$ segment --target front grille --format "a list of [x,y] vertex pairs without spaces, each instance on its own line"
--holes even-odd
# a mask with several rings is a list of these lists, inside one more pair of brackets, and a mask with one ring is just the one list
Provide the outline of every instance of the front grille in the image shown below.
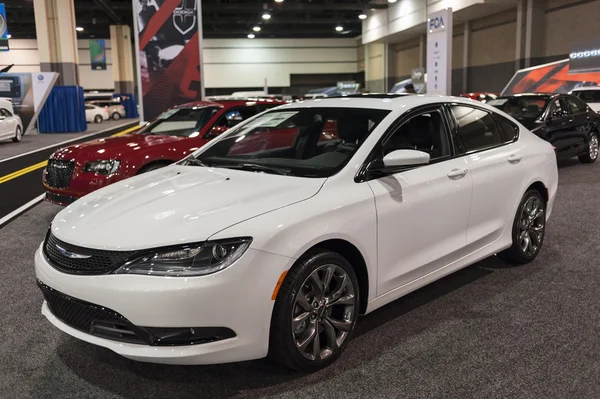
[[42,292],[49,308],[53,315],[66,324],[73,328],[88,334],[119,341],[140,344],[149,344],[138,336],[134,330],[138,330],[128,320],[118,313],[107,308],[103,307],[68,296],[57,291],[38,281],[38,285]]
[[74,161],[61,160],[55,159],[49,159],[45,174],[45,180],[47,185],[53,188],[61,189],[69,187],[73,173],[75,164]]
[[113,271],[128,258],[133,255],[137,251],[109,251],[85,248],[66,243],[58,239],[49,231],[44,246],[44,252],[52,266],[66,273],[77,274],[105,274]]

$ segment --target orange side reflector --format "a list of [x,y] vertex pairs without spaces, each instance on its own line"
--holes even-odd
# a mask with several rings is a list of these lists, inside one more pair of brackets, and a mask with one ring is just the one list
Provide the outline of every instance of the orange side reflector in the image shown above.
[[278,292],[287,274],[287,271],[284,271],[281,275],[274,289],[271,299],[274,300],[275,300],[278,294]]

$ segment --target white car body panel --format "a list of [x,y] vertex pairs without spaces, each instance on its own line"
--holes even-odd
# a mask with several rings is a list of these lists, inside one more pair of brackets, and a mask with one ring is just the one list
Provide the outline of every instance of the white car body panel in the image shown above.
[[[86,113],[86,121],[90,123],[93,122],[96,116],[99,115],[102,117],[103,121],[105,121],[109,119],[108,109],[94,105],[90,104],[86,104],[85,115]],[[91,107],[89,106],[94,107],[89,109],[86,107]]]
[[18,127],[22,130],[20,131],[23,132],[23,128],[21,118],[15,114],[13,104],[11,100],[7,99],[0,99],[0,108],[6,109],[12,116],[4,116],[0,113],[0,139],[11,139],[15,137],[16,131]]
[[[450,273],[511,246],[511,227],[520,199],[531,184],[541,182],[548,190],[546,218],[550,216],[558,184],[556,161],[552,146],[531,133],[513,119],[494,108],[478,103],[478,107],[501,114],[516,123],[520,130],[518,141],[488,150],[418,167],[376,180],[356,182],[354,178],[373,147],[400,116],[418,106],[449,101],[473,105],[469,99],[417,95],[393,99],[342,98],[307,101],[286,105],[279,108],[336,107],[387,109],[391,111],[373,131],[340,172],[328,178],[303,178],[226,169],[175,165],[111,185],[82,198],[60,212],[53,221],[52,230],[56,237],[68,243],[88,248],[119,250],[150,248],[182,243],[250,236],[253,240],[249,250],[231,267],[210,275],[195,277],[164,277],[137,275],[106,275],[80,276],[63,273],[51,266],[40,249],[35,257],[36,275],[41,282],[65,294],[113,309],[137,325],[168,327],[218,325],[232,328],[238,337],[213,343],[176,348],[125,344],[79,332],[55,318],[44,303],[43,312],[52,323],[69,334],[137,360],[182,364],[204,364],[264,358],[268,350],[270,320],[274,302],[271,296],[280,277],[310,248],[331,240],[343,241],[352,245],[364,259],[368,280],[365,300],[367,313]],[[447,174],[458,169],[467,171],[461,179],[450,179]],[[226,137],[226,133],[197,151],[202,152]],[[513,154],[522,158],[518,162],[508,162]]]

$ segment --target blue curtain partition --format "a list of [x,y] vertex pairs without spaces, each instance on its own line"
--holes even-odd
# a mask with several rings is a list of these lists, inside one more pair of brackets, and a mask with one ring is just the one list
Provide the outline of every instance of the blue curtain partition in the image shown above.
[[112,98],[121,98],[120,102],[125,108],[126,118],[138,118],[139,114],[137,106],[137,95],[130,93],[115,93]]
[[83,88],[79,86],[57,86],[52,89],[48,98],[39,115],[38,122],[38,132],[43,133],[83,132],[87,130],[87,125],[85,113],[85,105]]

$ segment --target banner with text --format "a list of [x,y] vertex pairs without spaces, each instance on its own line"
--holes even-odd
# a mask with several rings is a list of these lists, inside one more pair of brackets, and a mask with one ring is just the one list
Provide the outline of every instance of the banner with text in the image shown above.
[[138,50],[137,57],[139,72],[139,83],[141,119],[147,121],[153,119],[163,112],[175,105],[201,99],[204,94],[202,79],[202,67],[201,52],[202,38],[200,1],[192,0],[150,0],[142,2],[133,0],[136,41]]
[[427,26],[427,93],[434,94],[451,95],[452,71],[452,47],[453,19],[452,8],[447,8],[428,15]]

